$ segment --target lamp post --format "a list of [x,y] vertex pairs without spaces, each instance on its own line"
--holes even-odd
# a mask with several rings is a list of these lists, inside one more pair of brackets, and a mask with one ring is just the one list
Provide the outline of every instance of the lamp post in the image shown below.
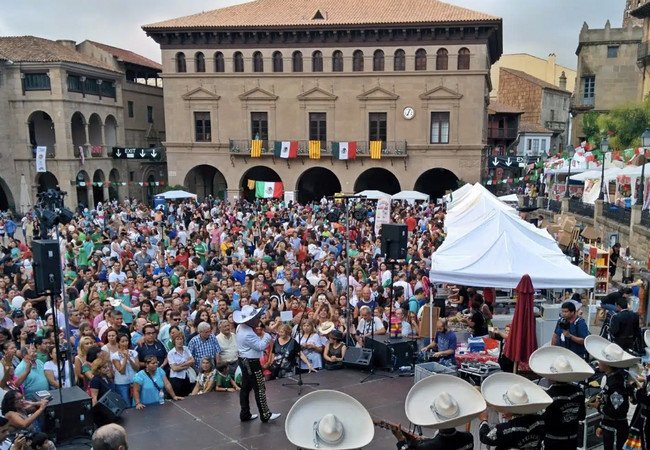
[[640,187],[639,192],[637,196],[637,205],[644,205],[645,183],[645,168],[647,159],[645,153],[646,149],[650,148],[650,129],[646,129],[641,136],[641,143],[643,150],[642,167]]
[[601,142],[600,147],[602,154],[601,179],[601,188],[598,200],[605,200],[605,181],[604,177],[605,163],[605,157],[608,150],[609,149],[608,144],[608,140],[606,136]]
[[573,154],[572,153],[576,151],[570,149],[569,152],[569,165],[568,172],[566,180],[566,186],[564,198],[570,198],[570,191],[569,193],[570,184],[571,170],[572,166]]

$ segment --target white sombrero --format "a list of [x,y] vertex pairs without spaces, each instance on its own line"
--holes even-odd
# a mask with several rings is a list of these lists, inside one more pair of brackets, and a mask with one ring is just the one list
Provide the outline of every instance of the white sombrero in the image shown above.
[[646,346],[646,347],[650,347],[650,329],[644,332],[644,342]]
[[370,415],[363,405],[351,396],[335,390],[320,390],[308,394],[301,398],[293,405],[286,418],[285,425],[285,432],[288,440],[297,447],[303,449],[333,449],[346,450],[357,449],[367,446],[372,440],[374,436],[374,425]]
[[334,328],[335,327],[333,322],[329,321],[325,321],[320,325],[318,326],[318,330],[321,335],[326,335],[330,333]]
[[594,370],[586,361],[570,350],[563,347],[551,346],[538,348],[529,358],[529,366],[532,371],[541,376],[550,380],[562,382],[576,382],[585,380],[594,374]]
[[453,428],[469,422],[487,408],[486,403],[478,390],[467,382],[455,376],[441,374],[427,377],[421,380],[412,387],[407,395],[405,403],[405,410],[407,418],[414,424],[438,429],[443,428]]
[[532,414],[543,410],[553,402],[552,398],[539,386],[531,381],[519,375],[504,372],[500,372],[489,376],[483,382],[481,386],[481,391],[487,403],[499,411],[517,414]]
[[602,337],[595,335],[590,335],[585,338],[584,345],[588,353],[595,359],[609,366],[619,368],[627,368],[639,363],[640,359],[625,351],[618,345],[609,341]]
[[246,305],[240,310],[235,311],[233,314],[233,319],[236,323],[240,324],[245,323],[259,316],[262,311],[262,308],[257,309],[251,305]]

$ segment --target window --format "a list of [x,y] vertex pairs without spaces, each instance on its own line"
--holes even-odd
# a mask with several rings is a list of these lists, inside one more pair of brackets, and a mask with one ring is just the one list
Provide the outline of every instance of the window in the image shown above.
[[243,56],[241,52],[235,52],[233,55],[233,71],[236,72],[244,72],[244,65]]
[[312,55],[312,72],[322,72],[323,70],[323,61],[322,52],[320,51],[314,51]]
[[134,102],[132,101],[128,101],[127,104],[128,116],[129,118],[133,118],[134,116]]
[[335,72],[343,72],[344,69],[343,54],[342,52],[337,50],[333,52],[332,57],[332,71]]
[[555,121],[555,111],[556,110],[552,109],[550,111],[550,121]]
[[176,70],[178,73],[182,73],[186,72],[186,62],[184,53],[180,52],[176,54]]
[[253,71],[256,72],[262,72],[264,71],[263,64],[263,57],[261,52],[257,51],[253,53]]
[[415,70],[426,70],[427,68],[427,54],[426,50],[422,49],[418,49],[415,54]]
[[211,127],[210,112],[194,112],[195,126],[195,142],[211,142]]
[[595,95],[595,76],[587,76],[583,78],[583,102],[586,104],[593,104]]
[[154,122],[153,113],[153,107],[151,106],[147,106],[147,123],[152,123]]
[[309,140],[317,140],[323,142],[327,141],[326,130],[326,113],[319,113],[309,113]]
[[355,50],[353,54],[353,71],[360,71],[360,72],[364,71],[364,55],[362,51],[360,50]]
[[205,58],[203,53],[198,51],[195,55],[195,71],[198,72],[205,72]]
[[68,74],[67,80],[68,90],[71,92],[83,92],[83,84],[79,75],[72,75]]
[[449,112],[431,112],[431,137],[430,144],[449,144],[449,120],[450,116]]
[[301,52],[299,51],[295,51],[292,56],[292,71],[295,72],[303,72],[303,57]]
[[268,112],[251,112],[251,138],[254,139],[268,140]]
[[399,49],[395,51],[394,56],[394,66],[393,70],[396,71],[404,71],[405,69],[405,51],[401,49]]
[[618,45],[614,46],[608,46],[607,49],[607,58],[616,58],[618,57],[618,53],[619,47]]
[[273,59],[273,72],[283,72],[283,56],[281,52],[277,51],[275,52],[274,52],[272,57]]
[[547,140],[545,139],[541,139],[541,144],[540,148],[541,152],[546,152],[547,142]]
[[437,51],[436,58],[436,70],[448,70],[448,52],[446,49],[442,48]]
[[215,72],[225,72],[225,67],[224,56],[222,52],[216,52],[214,57],[215,65]]
[[23,73],[23,88],[25,91],[44,90],[50,90],[50,79],[48,73]]
[[376,50],[373,55],[373,71],[384,71],[384,52],[381,50]]
[[470,53],[469,49],[465,48],[461,48],[459,51],[458,56],[457,70],[469,70],[470,68]]
[[530,155],[535,155],[539,154],[540,146],[540,139],[529,139],[528,142],[528,150]]
[[383,112],[376,112],[372,113],[369,113],[369,141],[380,141],[385,142],[387,139],[387,113]]

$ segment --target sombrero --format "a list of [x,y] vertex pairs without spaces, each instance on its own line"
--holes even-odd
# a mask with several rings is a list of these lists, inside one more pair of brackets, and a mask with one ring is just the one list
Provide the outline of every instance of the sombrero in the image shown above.
[[106,300],[108,300],[111,306],[115,308],[121,305],[121,300],[113,297],[107,297]]
[[500,372],[489,376],[483,382],[481,386],[481,392],[487,403],[499,411],[517,414],[531,414],[536,413],[544,409],[552,403],[552,399],[541,387],[529,380],[519,375],[504,372]]
[[322,335],[326,335],[330,333],[334,328],[334,323],[330,321],[326,321],[319,325],[318,328],[318,332]]
[[590,335],[585,338],[584,345],[588,353],[595,359],[609,366],[619,368],[627,368],[635,365],[639,363],[640,359],[625,351],[618,345],[602,337],[595,335]]
[[257,309],[251,305],[246,305],[240,310],[235,311],[233,314],[233,319],[236,323],[240,324],[248,322],[253,319],[259,316],[262,312],[262,308]]
[[537,349],[529,358],[529,366],[532,371],[541,376],[550,380],[562,382],[576,382],[585,380],[594,374],[593,368],[583,359],[567,348],[555,346],[548,346]]
[[644,342],[646,346],[646,347],[650,347],[650,329],[644,332]]

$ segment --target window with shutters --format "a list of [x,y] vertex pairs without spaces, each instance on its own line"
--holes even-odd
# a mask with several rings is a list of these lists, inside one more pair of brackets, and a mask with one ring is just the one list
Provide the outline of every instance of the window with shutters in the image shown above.
[[383,112],[373,112],[369,114],[369,141],[379,141],[386,142],[387,138],[387,113]]
[[257,51],[253,53],[253,71],[256,72],[262,72],[264,71],[263,62],[263,56],[261,52]]
[[309,113],[309,140],[316,140],[321,141],[321,145],[327,141],[326,124],[326,113],[318,112]]
[[373,71],[384,71],[384,52],[381,50],[376,50],[373,55]]
[[418,49],[415,54],[415,70],[427,70],[427,54],[426,50],[422,49]]
[[233,55],[233,71],[236,72],[244,72],[244,65],[243,54],[240,52],[235,52]]
[[450,126],[449,122],[450,114],[449,112],[431,112],[431,133],[430,144],[449,144],[449,136]]
[[312,72],[322,72],[323,70],[323,61],[322,52],[320,51],[314,51],[312,55]]
[[176,72],[181,73],[187,72],[186,71],[186,62],[184,53],[180,52],[176,54]]
[[47,90],[51,90],[50,79],[48,73],[22,73],[24,90],[26,91]]
[[128,116],[129,118],[133,118],[134,116],[134,102],[132,101],[128,101],[127,104]]
[[353,71],[357,72],[361,72],[364,71],[364,55],[362,51],[360,50],[355,50],[353,54]]
[[303,72],[303,56],[301,52],[299,51],[295,51],[292,56],[292,71],[295,72]]
[[343,53],[338,50],[333,52],[332,57],[332,71],[335,72],[343,72],[344,68]]
[[210,112],[194,112],[195,130],[195,142],[211,142],[211,125]]
[[215,72],[225,72],[225,67],[224,56],[222,52],[216,52],[214,57],[215,65]]
[[251,139],[268,140],[268,112],[251,112]]
[[205,72],[205,57],[203,53],[198,51],[195,55],[195,71],[198,72]]
[[436,70],[448,70],[448,51],[444,48],[442,48],[437,51],[436,58]]
[[399,49],[395,51],[394,56],[394,71],[404,71],[405,69],[405,51],[401,49]]
[[459,51],[458,56],[457,70],[469,70],[470,68],[470,53],[469,49],[465,48],[461,48]]
[[277,51],[275,52],[274,52],[272,57],[273,61],[273,72],[283,72],[283,56],[281,52]]

